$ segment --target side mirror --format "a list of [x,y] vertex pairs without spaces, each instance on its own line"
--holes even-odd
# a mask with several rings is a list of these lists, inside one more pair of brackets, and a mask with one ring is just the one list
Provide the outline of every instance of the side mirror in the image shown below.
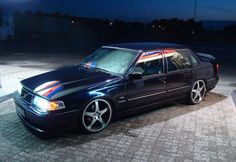
[[129,73],[129,78],[132,80],[137,80],[142,78],[142,73],[140,72],[134,72],[130,74]]

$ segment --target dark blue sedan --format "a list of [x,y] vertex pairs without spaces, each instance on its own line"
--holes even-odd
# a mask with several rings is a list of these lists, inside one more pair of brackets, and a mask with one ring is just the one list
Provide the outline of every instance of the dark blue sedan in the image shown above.
[[201,102],[207,92],[215,87],[219,79],[218,74],[219,66],[213,56],[205,54],[195,53],[187,47],[181,45],[165,43],[128,43],[124,44],[116,44],[102,47],[86,58],[79,65],[59,69],[23,80],[18,86],[18,90],[14,95],[14,99],[18,116],[21,118],[25,125],[39,132],[44,133],[52,132],[63,129],[75,128],[79,126],[86,132],[90,133],[95,132],[99,132],[107,126],[113,117],[153,107],[163,103],[175,100],[184,99],[190,104],[197,104]]

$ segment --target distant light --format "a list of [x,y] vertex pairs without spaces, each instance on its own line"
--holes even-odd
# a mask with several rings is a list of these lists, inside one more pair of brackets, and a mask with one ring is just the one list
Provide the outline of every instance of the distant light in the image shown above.
[[161,28],[161,25],[159,25],[159,28]]
[[73,24],[74,22],[72,19],[71,23]]
[[152,25],[152,28],[155,28],[155,25]]
[[111,26],[114,24],[111,22],[108,24]]

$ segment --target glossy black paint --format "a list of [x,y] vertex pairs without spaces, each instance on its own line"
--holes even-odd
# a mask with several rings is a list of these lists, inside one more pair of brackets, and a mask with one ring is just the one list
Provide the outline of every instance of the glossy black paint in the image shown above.
[[[218,75],[214,69],[212,62],[202,62],[195,53],[192,53],[198,62],[198,66],[172,72],[168,72],[168,69],[165,58],[163,54],[164,66],[164,73],[141,77],[140,79],[129,76],[132,73],[138,58],[143,52],[158,49],[181,49],[190,50],[186,47],[181,45],[160,43],[131,43],[129,44],[122,44],[110,45],[109,48],[117,48],[137,50],[137,56],[133,63],[128,70],[123,76],[114,75],[80,66],[80,65],[63,68],[33,77],[26,79],[21,82],[25,90],[29,91],[33,96],[38,95],[38,91],[35,91],[36,88],[46,82],[56,80],[60,81],[59,85],[62,87],[57,93],[49,97],[41,96],[49,100],[61,100],[66,104],[66,109],[59,110],[54,112],[46,113],[38,113],[32,104],[27,102],[16,92],[14,96],[14,100],[17,107],[18,114],[25,124],[37,131],[42,132],[49,132],[53,130],[57,130],[77,127],[79,115],[81,113],[81,109],[90,101],[96,98],[104,98],[112,103],[114,115],[124,114],[128,112],[132,112],[138,109],[142,109],[165,102],[170,100],[174,100],[185,97],[190,90],[193,82],[196,80],[201,79],[205,81],[208,89],[214,88],[218,81]],[[19,112],[23,110],[25,114],[24,116]]]

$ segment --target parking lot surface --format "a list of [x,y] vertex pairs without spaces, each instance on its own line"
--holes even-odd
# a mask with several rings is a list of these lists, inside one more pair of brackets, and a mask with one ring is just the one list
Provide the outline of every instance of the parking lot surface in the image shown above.
[[[221,80],[215,89],[207,94],[202,103],[198,105],[190,106],[180,102],[173,103],[155,108],[155,109],[123,118],[113,122],[103,131],[99,133],[87,135],[77,131],[63,132],[51,138],[45,139],[40,138],[28,130],[20,121],[16,114],[14,104],[12,99],[5,99],[0,104],[0,161],[20,161],[24,162],[35,161],[110,161],[177,161],[181,162],[200,161],[236,161],[236,114],[233,96],[233,92],[236,88],[234,83],[230,81]],[[8,62],[8,64],[0,66],[8,70],[12,67],[11,74],[13,78],[20,74],[19,79],[40,73],[54,68],[58,65],[52,63],[44,69],[30,66],[24,67]],[[24,74],[14,73],[14,70],[22,73],[23,67],[24,69]],[[7,85],[6,80],[1,85]],[[11,86],[16,84],[12,82]]]

